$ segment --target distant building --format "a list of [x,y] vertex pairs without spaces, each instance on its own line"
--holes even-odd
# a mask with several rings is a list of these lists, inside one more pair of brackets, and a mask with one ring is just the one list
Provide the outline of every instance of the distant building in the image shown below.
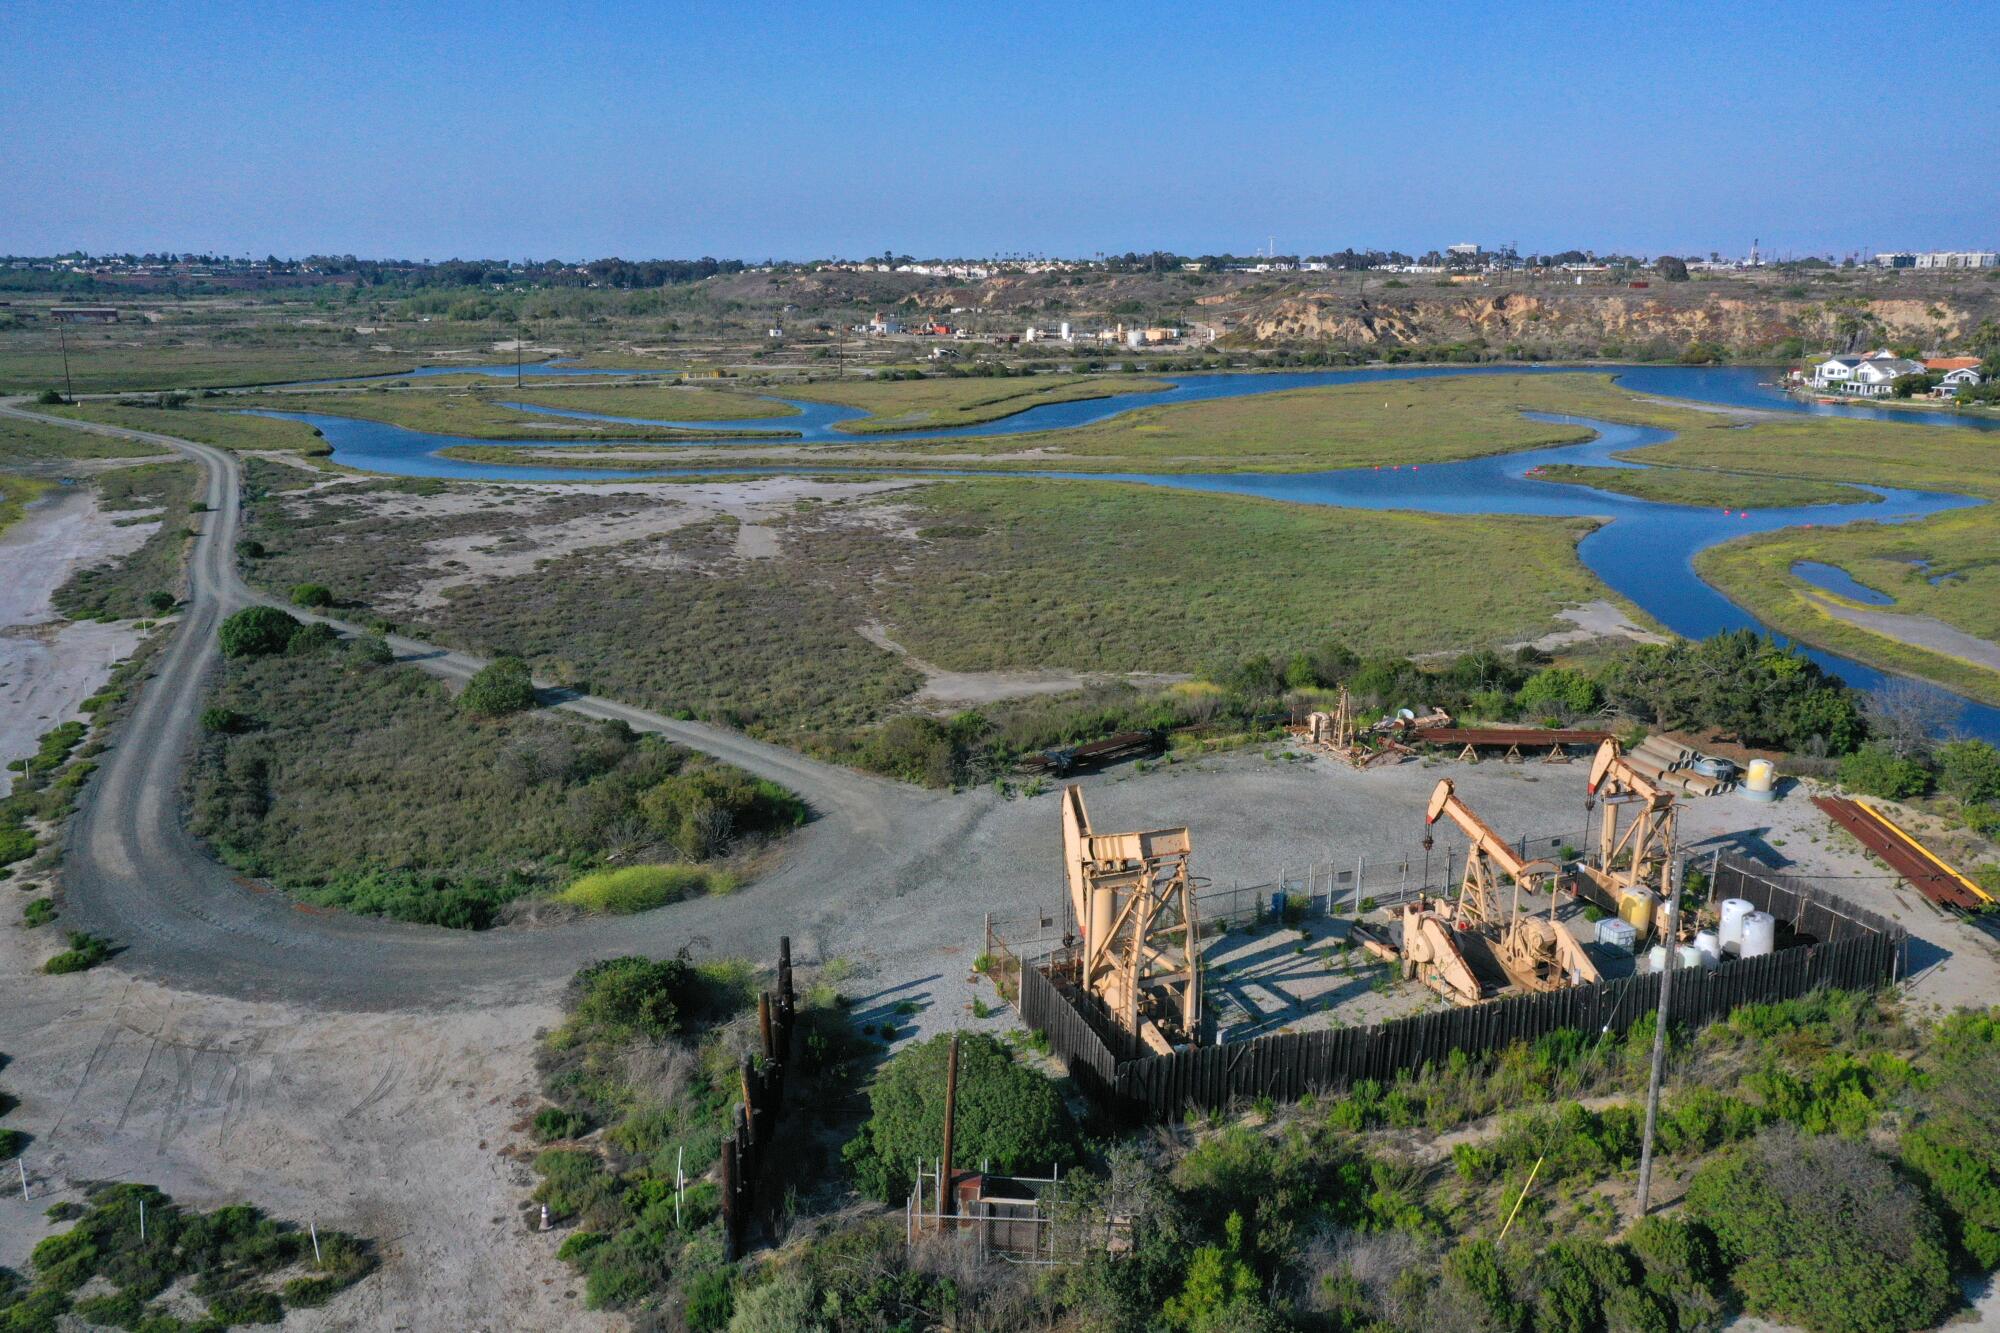
[[1933,397],[1952,397],[1959,389],[1977,386],[1983,382],[1982,363],[1978,357],[1954,357],[1927,359],[1923,366],[1928,373],[1942,375],[1940,383],[1932,389]]
[[1480,252],[1480,246],[1475,243],[1458,243],[1446,247],[1445,254],[1450,257],[1471,258],[1477,257]]
[[1919,269],[1980,269],[2000,267],[2000,253],[1990,252],[1929,252],[1916,255],[1914,266]]
[[114,324],[119,322],[119,313],[115,307],[59,307],[51,307],[50,314],[55,321],[66,323]]
[[1895,380],[1906,375],[1921,374],[1925,371],[1922,362],[1893,357],[1864,359],[1854,370],[1852,374],[1841,386],[1843,391],[1861,396],[1881,397],[1890,395]]

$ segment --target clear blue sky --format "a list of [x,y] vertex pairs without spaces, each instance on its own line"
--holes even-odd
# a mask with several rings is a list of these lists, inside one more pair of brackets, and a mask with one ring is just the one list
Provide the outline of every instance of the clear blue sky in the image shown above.
[[1170,250],[1250,252],[1274,235],[1281,252],[1476,242],[1648,252],[1827,251],[2000,245],[2000,70],[1992,4],[1520,5],[1061,3],[265,4],[6,0],[0,37],[0,252],[149,249],[442,257],[734,257]]

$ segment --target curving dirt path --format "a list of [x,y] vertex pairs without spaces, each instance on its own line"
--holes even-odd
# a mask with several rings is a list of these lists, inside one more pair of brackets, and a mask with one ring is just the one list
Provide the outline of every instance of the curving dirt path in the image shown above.
[[[226,450],[166,435],[32,413],[15,400],[0,401],[4,415],[162,446],[194,460],[205,470],[210,511],[191,558],[187,609],[149,684],[101,764],[71,826],[63,873],[65,925],[102,932],[122,945],[121,968],[152,980],[203,992],[358,1009],[498,999],[555,984],[589,958],[636,950],[667,952],[696,939],[721,952],[768,957],[781,934],[810,937],[822,926],[844,928],[933,877],[927,869],[997,803],[991,795],[953,799],[845,770],[710,725],[678,721],[607,699],[574,696],[557,705],[590,717],[622,720],[784,784],[806,799],[816,818],[786,842],[780,866],[745,893],[636,916],[474,934],[377,920],[303,907],[218,865],[186,830],[181,815],[181,772],[195,732],[204,682],[219,658],[214,629],[223,617],[250,604],[280,604],[241,581],[232,557],[240,519],[240,463]],[[389,639],[399,658],[445,679],[462,680],[486,664],[483,658],[402,637]]]

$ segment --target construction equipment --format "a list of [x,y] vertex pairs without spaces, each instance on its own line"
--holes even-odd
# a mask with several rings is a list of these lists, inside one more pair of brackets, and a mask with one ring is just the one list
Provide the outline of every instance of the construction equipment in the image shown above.
[[[1602,803],[1597,846],[1581,868],[1586,876],[1609,895],[1615,911],[1625,893],[1642,888],[1662,902],[1669,891],[1670,863],[1675,840],[1678,810],[1674,793],[1628,758],[1615,738],[1606,738],[1595,753],[1587,785],[1587,806]],[[1620,818],[1622,812],[1630,811],[1629,821]]]
[[[1413,974],[1458,1003],[1477,1003],[1484,988],[1468,989],[1456,975],[1465,958],[1469,935],[1491,942],[1494,958],[1511,982],[1525,990],[1546,991],[1602,979],[1583,946],[1557,921],[1559,867],[1547,860],[1523,858],[1457,796],[1451,779],[1441,779],[1434,790],[1426,810],[1426,827],[1447,816],[1469,839],[1465,869],[1456,903],[1405,913],[1405,954],[1414,943],[1430,956],[1418,962]],[[1522,891],[1549,894],[1548,916],[1522,914]],[[1434,943],[1443,926],[1460,933],[1457,960],[1443,954]],[[1510,885],[1513,895],[1503,918],[1500,891]],[[1477,983],[1475,970],[1468,964],[1462,970]]]
[[1080,986],[1103,1005],[1112,1022],[1150,1052],[1165,1054],[1198,1042],[1201,1024],[1201,992],[1198,959],[1198,924],[1190,865],[1191,839],[1186,827],[1101,835],[1092,831],[1080,786],[1064,788],[1062,803],[1063,856],[1075,922],[1081,937]]

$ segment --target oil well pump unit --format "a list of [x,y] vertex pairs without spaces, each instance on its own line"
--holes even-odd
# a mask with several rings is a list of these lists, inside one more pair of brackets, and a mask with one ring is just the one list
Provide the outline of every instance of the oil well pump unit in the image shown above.
[[1615,738],[1601,743],[1592,762],[1587,789],[1589,803],[1601,805],[1596,843],[1581,868],[1584,876],[1610,899],[1605,905],[1635,926],[1642,938],[1651,931],[1654,904],[1664,901],[1668,892],[1678,813],[1675,793],[1634,767]]
[[[1441,779],[1433,791],[1426,810],[1425,848],[1431,846],[1430,826],[1447,817],[1468,839],[1465,868],[1455,902],[1420,899],[1405,906],[1402,918],[1404,973],[1459,1004],[1477,1004],[1506,982],[1527,991],[1549,991],[1602,979],[1586,950],[1557,919],[1559,867],[1546,860],[1524,858],[1458,797],[1450,779]],[[1522,893],[1548,896],[1548,911],[1522,911]]]
[[1103,835],[1092,830],[1080,787],[1071,784],[1062,791],[1063,856],[1078,943],[1078,986],[1101,1007],[1112,1023],[1147,1052],[1163,1054],[1198,1042],[1202,1018],[1198,920],[1190,865],[1191,839],[1186,827]]

